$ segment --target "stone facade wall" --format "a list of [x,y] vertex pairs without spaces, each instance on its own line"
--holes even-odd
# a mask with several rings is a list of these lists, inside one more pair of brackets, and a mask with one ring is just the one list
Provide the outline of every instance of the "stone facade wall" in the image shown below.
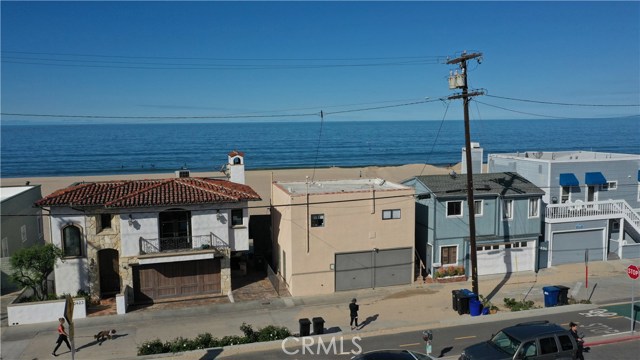
[[[100,284],[98,251],[105,249],[114,249],[121,253],[120,223],[116,214],[112,219],[110,228],[102,229],[100,222],[100,215],[87,217],[87,227],[86,231],[87,237],[87,259],[90,265],[89,272],[90,292],[92,299],[97,300],[100,298]],[[120,287],[121,293],[128,292],[127,297],[130,304],[134,299],[133,288],[134,290],[132,265],[137,265],[139,260],[137,256],[129,257],[118,256],[119,265]],[[221,260],[221,295],[226,295],[232,290],[231,279],[230,256],[230,249],[220,250]]]
[[[100,215],[87,216],[86,223],[87,229],[85,229],[87,237],[87,258],[89,265],[89,273],[90,293],[93,300],[100,299],[100,287],[99,266],[98,251],[105,249],[115,249],[120,255],[120,246],[121,242],[120,233],[120,223],[116,214],[112,216],[110,227],[106,228],[102,228],[100,221]],[[121,280],[121,290],[125,284],[125,277],[127,273],[123,268],[122,263],[122,259],[119,258],[119,269]],[[131,275],[127,277],[131,280]]]

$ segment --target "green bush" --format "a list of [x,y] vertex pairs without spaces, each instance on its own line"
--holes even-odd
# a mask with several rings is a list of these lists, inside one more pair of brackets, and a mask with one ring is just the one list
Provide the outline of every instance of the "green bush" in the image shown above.
[[168,352],[168,349],[166,349],[162,341],[158,339],[153,339],[155,340],[148,341],[139,346],[137,356],[145,355],[158,354]]
[[192,340],[181,337],[175,339],[164,343],[157,339],[145,342],[138,347],[138,355],[147,355],[174,352],[172,353],[201,349],[227,346],[284,339],[292,335],[290,331],[284,327],[270,325],[256,331],[249,324],[243,323],[240,328],[244,334],[244,336],[233,335],[224,337],[220,339],[214,337],[209,333],[200,334]]
[[534,302],[530,300],[525,301],[523,300],[521,301],[517,301],[513,298],[504,298],[504,305],[512,311],[519,311],[532,309],[536,308],[538,308],[534,306]]
[[259,330],[257,337],[257,341],[261,342],[277,340],[284,339],[292,335],[291,334],[288,328],[270,325],[266,327]]

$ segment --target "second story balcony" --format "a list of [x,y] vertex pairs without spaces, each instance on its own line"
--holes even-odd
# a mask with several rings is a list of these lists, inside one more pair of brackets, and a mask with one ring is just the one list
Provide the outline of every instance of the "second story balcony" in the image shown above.
[[162,253],[183,252],[187,251],[210,250],[225,250],[229,248],[229,244],[221,239],[213,233],[206,235],[200,235],[177,237],[149,238],[144,238],[140,237],[139,242],[140,255]]

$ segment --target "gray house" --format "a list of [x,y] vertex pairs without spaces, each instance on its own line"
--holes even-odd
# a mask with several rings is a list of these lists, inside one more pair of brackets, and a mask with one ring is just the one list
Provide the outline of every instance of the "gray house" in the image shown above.
[[590,261],[601,261],[613,258],[640,258],[640,186],[640,155],[606,153],[583,151],[568,151],[566,152],[531,152],[500,154],[490,154],[488,158],[488,168],[489,172],[506,171],[515,171],[545,191],[543,198],[544,216],[544,240],[540,245],[540,266],[543,267],[566,263],[584,262],[586,255]]
[[0,234],[1,243],[0,250],[1,276],[2,292],[10,291],[16,287],[9,279],[9,274],[11,273],[10,258],[14,253],[20,249],[29,247],[38,244],[44,244],[43,224],[41,210],[32,204],[41,198],[41,189],[40,185],[28,185],[24,186],[0,187],[0,219],[1,217]]
[[[477,265],[479,275],[498,274],[523,271],[536,270],[536,250],[541,231],[541,197],[545,192],[515,172],[477,174],[473,176],[475,205]],[[441,175],[417,176],[402,183],[416,189],[416,252],[425,263],[428,271],[431,275],[441,267],[462,266],[470,273],[470,255],[466,175],[453,174]]]

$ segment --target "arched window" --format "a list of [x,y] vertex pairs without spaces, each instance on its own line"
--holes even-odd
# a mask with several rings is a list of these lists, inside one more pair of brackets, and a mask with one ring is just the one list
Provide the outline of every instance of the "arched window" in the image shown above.
[[237,157],[236,156],[233,160],[233,163],[236,165],[241,164],[241,158]]
[[82,241],[81,232],[79,228],[70,224],[62,229],[62,245],[65,258],[66,257],[78,257],[82,256]]

